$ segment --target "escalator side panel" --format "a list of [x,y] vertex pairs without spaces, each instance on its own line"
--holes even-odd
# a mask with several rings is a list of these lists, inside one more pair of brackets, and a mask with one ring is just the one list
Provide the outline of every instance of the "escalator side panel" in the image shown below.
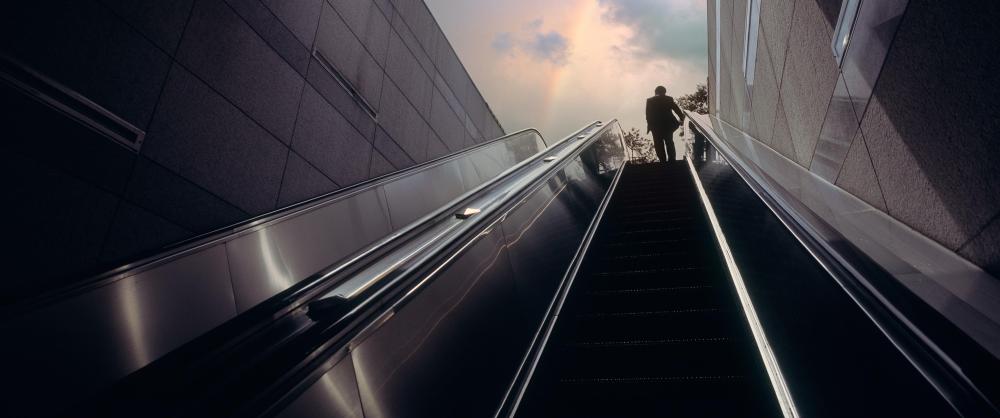
[[695,159],[696,171],[710,199],[772,347],[781,365],[786,382],[802,416],[828,417],[857,416],[863,409],[866,416],[924,416],[947,417],[956,414],[838,285],[748,187],[731,167],[712,157],[714,151],[710,146],[708,157]]
[[511,371],[519,359],[521,342],[518,337],[519,319],[512,275],[500,231],[495,229],[482,237],[427,285],[418,296],[402,307],[377,330],[353,348],[352,353],[366,417],[449,416],[460,410],[462,416],[488,416]]
[[[530,193],[487,232],[459,253],[412,293],[412,297],[386,314],[352,343],[348,357],[353,363],[365,417],[391,417],[492,416],[518,369],[558,285],[572,261],[581,240],[613,178],[624,161],[618,128],[608,134],[557,171],[544,183]],[[303,411],[301,405],[324,402],[315,400],[317,388],[331,382],[322,380],[303,384],[309,386],[279,414],[283,418],[286,410]],[[337,382],[347,385],[348,379]]]
[[[4,400],[0,406],[0,416],[46,416],[60,413],[60,409],[93,395],[119,378],[143,366],[189,340],[236,316],[237,311],[229,277],[225,246],[217,245],[187,256],[179,262],[163,265],[102,287],[62,304],[50,305],[0,327],[5,338],[0,347],[0,367],[8,381],[17,383],[5,385]],[[51,402],[55,394],[60,401]]]
[[276,418],[315,418],[326,417],[349,418],[364,418],[359,392],[352,362],[350,357],[344,357],[329,371],[324,374],[294,401],[278,414]]
[[521,308],[527,320],[525,332],[533,332],[538,327],[575,253],[607,187],[606,182],[597,177],[587,175],[581,162],[577,161],[569,165],[517,208],[509,212],[502,224],[513,270]]

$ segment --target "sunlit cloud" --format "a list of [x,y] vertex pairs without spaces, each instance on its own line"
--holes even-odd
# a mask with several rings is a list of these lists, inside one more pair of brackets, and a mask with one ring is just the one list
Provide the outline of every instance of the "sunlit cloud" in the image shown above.
[[542,27],[544,23],[544,18],[536,18],[524,25],[524,30],[518,33],[502,32],[495,36],[491,45],[493,49],[505,55],[515,56],[518,51],[522,52],[537,61],[550,63],[561,67],[568,63],[570,52],[570,43],[566,36],[557,31],[542,32]]
[[514,46],[514,40],[510,32],[503,32],[495,36],[493,41],[491,45],[496,51],[504,53],[512,53]]
[[707,66],[705,58],[707,53],[707,33],[705,29],[706,10],[704,1],[679,0],[597,0],[603,8],[603,18],[610,23],[626,26],[632,30],[626,42],[617,46],[620,51],[628,53],[639,59],[647,60],[662,59],[684,60],[703,68]]
[[546,137],[559,139],[594,120],[619,118],[624,128],[635,127],[645,130],[644,104],[657,85],[666,85],[669,95],[678,96],[693,92],[697,83],[705,83],[707,75],[707,19],[704,0],[509,0],[495,2],[464,0],[425,0],[492,110],[508,132],[531,127],[539,129]]
[[568,62],[569,50],[569,43],[566,37],[559,33],[554,31],[544,33],[535,34],[531,42],[525,44],[524,49],[531,55],[537,59],[545,61],[549,61],[557,65],[564,65]]

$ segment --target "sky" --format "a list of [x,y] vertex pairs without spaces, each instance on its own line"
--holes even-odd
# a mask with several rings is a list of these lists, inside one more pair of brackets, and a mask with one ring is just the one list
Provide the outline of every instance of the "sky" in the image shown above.
[[506,131],[511,132],[530,127],[539,129],[546,138],[560,139],[592,121],[618,118],[624,128],[637,127],[645,134],[644,104],[657,85],[665,85],[669,95],[676,97],[694,92],[697,83],[707,83],[707,51],[706,1],[697,0],[425,0],[469,73]]

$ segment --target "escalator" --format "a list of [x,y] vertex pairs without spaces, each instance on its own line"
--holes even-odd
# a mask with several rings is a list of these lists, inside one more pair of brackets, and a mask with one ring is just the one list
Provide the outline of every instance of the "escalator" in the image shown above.
[[595,416],[778,416],[782,415],[741,307],[687,164],[683,161],[642,165],[627,165],[567,298],[517,417]]
[[[996,411],[975,385],[963,382],[928,352],[930,345],[908,336],[900,321],[885,314],[829,263],[817,246],[803,238],[737,165],[724,158],[709,129],[697,125],[683,162],[644,164],[627,162],[623,130],[613,121],[591,123],[561,141],[547,142],[530,129],[225,230],[12,311],[0,321],[0,330],[10,341],[0,348],[0,360],[14,384],[0,409],[2,416],[163,417],[553,417],[672,416],[819,417],[860,416],[994,416]],[[994,357],[977,354],[980,375],[997,375]]]

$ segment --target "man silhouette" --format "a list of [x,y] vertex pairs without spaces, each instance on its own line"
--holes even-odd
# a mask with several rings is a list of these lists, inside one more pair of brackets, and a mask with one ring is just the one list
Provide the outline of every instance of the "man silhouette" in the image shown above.
[[[659,86],[655,88],[655,95],[647,99],[646,106],[647,133],[652,132],[654,143],[654,148],[659,159],[662,162],[675,160],[676,153],[673,141],[673,134],[684,119],[684,114],[671,96],[667,96],[665,87]],[[673,117],[675,111],[678,117]]]

